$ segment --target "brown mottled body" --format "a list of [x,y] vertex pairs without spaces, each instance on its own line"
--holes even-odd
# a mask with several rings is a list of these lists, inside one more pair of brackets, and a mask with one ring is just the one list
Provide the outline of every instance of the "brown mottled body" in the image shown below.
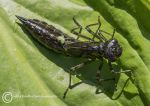
[[101,56],[101,54],[99,54],[97,48],[99,47],[99,43],[97,42],[82,42],[74,38],[69,36],[61,31],[57,29],[53,26],[52,25],[48,25],[47,23],[40,21],[36,19],[26,19],[22,17],[18,16],[16,17],[21,21],[23,25],[26,29],[26,30],[30,32],[35,39],[36,39],[41,43],[50,49],[51,49],[56,52],[65,54],[66,55],[77,57],[82,57],[91,58],[93,59],[102,57]]

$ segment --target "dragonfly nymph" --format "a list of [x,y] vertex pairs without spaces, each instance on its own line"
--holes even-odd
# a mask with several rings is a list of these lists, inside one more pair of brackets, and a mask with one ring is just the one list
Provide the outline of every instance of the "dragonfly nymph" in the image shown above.
[[[101,26],[100,17],[98,17],[98,22],[94,24],[87,25],[84,29],[88,31],[92,36],[93,34],[93,38],[88,37],[84,35],[81,33],[83,28],[75,18],[73,18],[74,23],[78,26],[70,31],[75,35],[77,36],[77,38],[71,37],[60,30],[56,28],[52,25],[49,25],[45,22],[35,19],[27,19],[23,17],[19,16],[15,16],[21,21],[22,24],[29,33],[42,44],[46,46],[48,48],[58,53],[61,53],[67,56],[88,58],[87,59],[87,61],[81,63],[75,66],[70,68],[69,73],[69,84],[65,92],[64,93],[63,98],[65,98],[67,93],[70,88],[71,90],[71,72],[84,66],[87,64],[88,64],[97,59],[98,59],[101,61],[102,61],[97,72],[96,78],[98,82],[104,81],[109,79],[101,79],[100,74],[103,64],[103,60],[104,58],[108,60],[109,67],[110,71],[114,73],[128,72],[130,71],[120,71],[122,72],[114,71],[114,70],[112,66],[112,62],[115,62],[121,55],[123,50],[118,41],[114,38],[115,30],[114,28],[113,34],[111,34],[107,32],[100,29]],[[105,39],[107,38],[103,36],[103,32],[104,33],[111,36],[111,38],[109,39]],[[97,25],[98,27],[96,31],[95,33],[91,28],[92,26],[96,26]],[[85,39],[88,41],[80,41],[79,39],[80,37]],[[94,39],[96,38],[100,40],[99,41],[95,41]]]

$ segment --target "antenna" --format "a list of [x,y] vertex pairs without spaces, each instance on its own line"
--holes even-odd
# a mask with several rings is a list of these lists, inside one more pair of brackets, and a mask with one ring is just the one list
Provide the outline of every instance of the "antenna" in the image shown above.
[[112,40],[114,37],[114,36],[116,29],[114,28],[112,36]]

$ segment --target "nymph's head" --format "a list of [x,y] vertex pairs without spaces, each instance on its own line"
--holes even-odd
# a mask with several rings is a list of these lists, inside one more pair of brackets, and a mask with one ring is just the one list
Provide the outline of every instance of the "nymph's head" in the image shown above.
[[104,49],[103,47],[104,51],[104,57],[110,61],[113,62],[114,61],[121,56],[122,52],[122,47],[121,47],[116,39],[112,39],[108,40],[108,41],[104,43]]

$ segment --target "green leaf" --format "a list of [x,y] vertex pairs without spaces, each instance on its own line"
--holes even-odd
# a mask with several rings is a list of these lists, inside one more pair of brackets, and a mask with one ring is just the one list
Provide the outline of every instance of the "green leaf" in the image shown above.
[[[74,106],[114,106],[118,105],[131,106],[148,106],[150,102],[150,53],[149,47],[150,43],[150,26],[149,22],[150,14],[150,2],[147,0],[31,0],[0,0],[0,94],[2,98],[0,100],[0,106],[67,106],[65,105]],[[56,53],[48,49],[39,43],[21,28],[16,22],[20,22],[16,19],[15,14],[27,18],[35,18],[46,22],[53,25],[57,28],[70,35],[73,36],[69,31],[76,26],[75,25],[72,20],[73,15],[84,26],[98,22],[96,17],[101,16],[102,29],[110,33],[116,28],[115,38],[120,42],[123,49],[123,54],[115,64],[114,62],[114,67],[118,67],[122,70],[131,70],[134,75],[123,74],[115,75],[117,79],[117,90],[115,90],[115,83],[112,81],[103,82],[100,86],[96,83],[95,78],[99,63],[99,59],[77,71],[78,76],[72,75],[73,80],[72,84],[82,81],[82,83],[76,86],[68,92],[67,97],[63,100],[63,94],[68,85],[69,78],[68,71],[70,67],[80,63],[86,59],[79,58],[67,57],[61,54]],[[110,72],[108,68],[107,62],[105,59],[102,71],[102,78],[110,78],[115,77]],[[12,98],[11,103],[5,103],[4,99],[9,100]],[[83,33],[91,37],[85,30]],[[100,93],[96,94],[97,89]],[[8,95],[4,95],[7,91]]]

